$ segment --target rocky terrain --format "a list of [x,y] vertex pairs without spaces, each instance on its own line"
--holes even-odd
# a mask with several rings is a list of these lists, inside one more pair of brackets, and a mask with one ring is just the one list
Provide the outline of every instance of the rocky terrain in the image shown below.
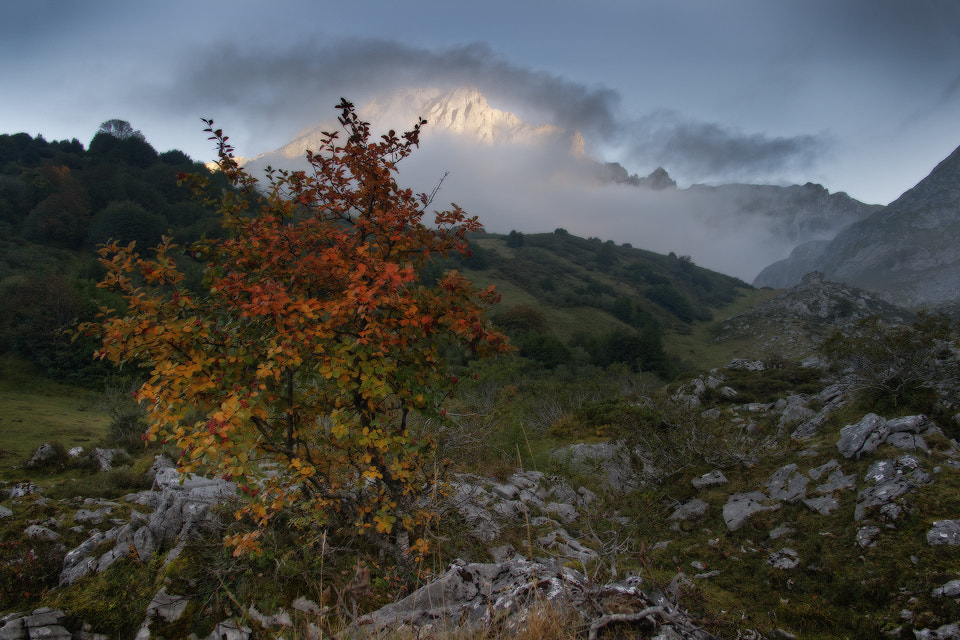
[[[7,578],[28,582],[32,571],[46,584],[34,594],[14,594],[27,608],[0,603],[0,640],[43,638],[102,640],[115,637],[239,639],[413,636],[440,638],[472,633],[485,637],[544,636],[686,638],[876,638],[958,639],[960,614],[960,383],[954,366],[933,369],[940,378],[920,383],[909,396],[864,396],[855,362],[831,362],[815,349],[827,335],[873,317],[892,329],[916,322],[916,315],[865,291],[827,280],[817,272],[763,304],[718,325],[716,340],[748,340],[755,355],[659,388],[621,381],[616,403],[580,401],[582,411],[554,409],[522,438],[560,438],[536,464],[452,469],[444,489],[424,501],[440,517],[431,565],[404,569],[417,579],[394,587],[386,564],[346,546],[328,547],[327,533],[302,528],[293,518],[267,535],[274,545],[262,558],[232,559],[219,542],[233,524],[231,503],[238,498],[235,484],[217,478],[181,477],[162,451],[136,462],[119,450],[69,451],[93,477],[118,472],[141,475],[138,489],[100,497],[72,494],[42,478],[58,448],[44,444],[24,466],[24,473],[40,476],[0,486],[0,525]],[[958,360],[955,333],[933,353],[938,362]],[[504,404],[488,406],[487,413],[511,410],[515,390],[506,389]],[[528,631],[547,620],[555,631]]]
[[[854,611],[840,621],[843,636],[936,639],[960,638],[956,622],[960,616],[960,502],[960,413],[941,424],[926,414],[887,416],[859,412],[847,377],[811,366],[803,392],[790,390],[761,402],[748,388],[778,372],[760,360],[738,360],[671,388],[669,399],[639,396],[631,401],[638,409],[659,402],[660,412],[684,411],[678,437],[688,445],[696,432],[712,451],[674,450],[666,439],[655,450],[622,425],[608,441],[570,445],[556,450],[549,470],[518,469],[501,479],[480,474],[455,474],[440,508],[462,555],[409,596],[354,618],[351,634],[409,630],[420,637],[454,628],[498,628],[508,636],[546,606],[591,638],[602,637],[612,628],[629,628],[641,638],[762,638],[831,637],[815,621],[829,620],[856,588],[873,594],[869,612]],[[57,592],[78,588],[117,565],[150,564],[156,591],[142,615],[137,640],[168,637],[172,628],[206,628],[209,639],[277,637],[327,637],[332,606],[319,594],[307,593],[266,612],[262,603],[236,601],[231,617],[206,621],[190,583],[176,579],[179,556],[224,528],[217,506],[235,494],[232,483],[191,476],[181,480],[168,459],[159,457],[148,473],[153,488],[128,494],[120,500],[82,499],[52,501],[30,482],[6,488],[0,518],[22,522],[24,540],[45,542],[62,558]],[[7,613],[0,621],[0,638],[107,638],[96,622],[50,606]],[[823,317],[801,288],[794,303],[815,317]],[[957,412],[955,396],[941,397],[939,419]],[[346,592],[366,590],[361,570]],[[865,298],[860,311],[891,310]],[[750,598],[771,609],[764,615]],[[39,522],[28,514],[47,513]]]
[[827,335],[838,329],[846,330],[867,317],[876,316],[891,324],[906,324],[914,319],[914,312],[887,302],[883,295],[825,279],[823,272],[809,272],[799,283],[780,293],[775,297],[721,323],[715,341],[722,342],[748,338],[760,354],[770,357],[776,354],[788,358],[802,357],[811,353]]

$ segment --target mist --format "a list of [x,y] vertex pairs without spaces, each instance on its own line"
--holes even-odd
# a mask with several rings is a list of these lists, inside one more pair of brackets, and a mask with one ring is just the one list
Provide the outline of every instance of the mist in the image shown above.
[[592,177],[582,161],[529,149],[496,147],[464,148],[452,140],[438,136],[424,140],[423,149],[400,165],[399,182],[418,191],[430,192],[446,171],[450,172],[435,200],[434,207],[443,208],[452,201],[479,218],[489,232],[506,233],[513,229],[526,233],[552,232],[559,227],[581,237],[595,237],[665,254],[689,255],[697,265],[750,281],[768,264],[786,257],[795,244],[777,234],[770,224],[759,216],[750,217],[738,211],[735,204],[689,190],[654,190],[622,184],[602,183]]

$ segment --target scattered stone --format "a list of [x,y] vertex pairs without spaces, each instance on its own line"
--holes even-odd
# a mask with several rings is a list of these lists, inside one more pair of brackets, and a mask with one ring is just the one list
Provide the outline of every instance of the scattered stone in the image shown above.
[[106,507],[95,511],[91,511],[86,509],[81,509],[76,512],[74,516],[75,523],[91,526],[101,525],[105,520],[105,516],[110,514],[113,509]]
[[304,597],[300,596],[295,599],[291,605],[293,609],[309,615],[320,615],[323,611],[318,604]]
[[797,466],[794,462],[782,467],[772,474],[766,483],[770,499],[785,501],[791,503],[797,502],[805,496],[806,486],[810,482],[810,477],[797,471]]
[[92,459],[101,472],[110,471],[118,463],[129,461],[129,456],[123,449],[110,449],[94,448],[90,454]]
[[14,485],[9,491],[9,498],[14,499],[25,497],[29,495],[43,495],[43,490],[38,486],[30,482],[25,482]]
[[35,610],[31,613],[16,614],[3,618],[6,622],[0,629],[0,640],[22,640],[37,638],[42,638],[50,640],[72,640],[73,636],[63,625],[66,619],[66,615],[63,611],[52,609],[48,607],[44,607]]
[[573,560],[585,564],[595,561],[599,558],[597,553],[584,545],[562,528],[558,528],[545,535],[537,538],[536,542],[544,549],[552,552],[556,557]]
[[941,520],[933,523],[932,527],[927,533],[927,540],[928,544],[935,546],[945,545],[950,546],[955,546],[960,545],[960,520]]
[[0,506],[0,519],[1,519],[13,516],[13,511],[7,507],[3,506]]
[[932,591],[932,597],[949,597],[951,598],[960,596],[960,580],[952,580],[937,588]]
[[852,474],[850,475],[844,475],[838,467],[830,474],[825,483],[817,486],[816,491],[824,496],[835,492],[854,488],[856,485],[856,476]]
[[684,520],[697,519],[704,516],[709,506],[708,502],[698,499],[691,499],[680,505],[669,518],[677,520]]
[[775,407],[782,413],[778,425],[778,432],[782,433],[788,428],[794,427],[799,424],[806,422],[817,414],[807,406],[807,400],[804,396],[796,395],[790,395],[783,402],[783,406]]
[[927,451],[928,447],[924,438],[920,435],[901,432],[896,433],[890,433],[885,440],[886,443],[903,450],[916,450]]
[[879,527],[870,525],[859,528],[856,535],[856,544],[863,549],[875,546],[876,544],[875,538],[879,535],[880,531]]
[[787,570],[796,568],[799,564],[799,558],[798,554],[795,550],[788,548],[784,548],[771,554],[767,560],[767,563],[775,568]]
[[598,615],[591,603],[614,600],[629,610],[647,612],[643,618],[653,624],[663,638],[683,638],[693,640],[705,640],[715,637],[696,627],[687,615],[662,593],[642,591],[643,579],[629,578],[622,582],[597,586],[581,573],[559,564],[534,562],[518,557],[504,563],[484,564],[457,561],[440,577],[401,600],[361,617],[356,624],[375,633],[388,629],[392,632],[412,631],[429,634],[431,630],[461,629],[467,631],[484,627],[496,621],[501,634],[508,637],[535,607],[550,605],[574,610],[589,623],[589,640],[595,639],[599,630],[610,624],[627,619],[611,615]]
[[705,487],[712,486],[724,485],[729,482],[720,470],[715,470],[694,479],[691,482],[696,489],[701,489]]
[[843,427],[840,432],[840,438],[837,443],[837,447],[842,455],[847,458],[860,457],[864,454],[874,451],[884,440],[890,431],[886,428],[886,419],[870,412],[862,418],[860,422]]
[[839,501],[831,496],[824,496],[820,497],[804,499],[803,502],[807,507],[821,515],[828,515],[834,511],[839,507]]
[[779,505],[769,506],[762,504],[768,500],[766,495],[760,492],[751,492],[749,493],[740,493],[731,495],[723,508],[723,517],[729,531],[736,531],[755,513],[778,509]]
[[875,486],[865,488],[858,494],[854,517],[859,522],[871,508],[879,508],[884,515],[890,519],[897,519],[902,508],[895,506],[887,506],[907,493],[915,490],[921,485],[931,483],[934,479],[922,469],[919,459],[912,455],[905,455],[893,460],[881,460],[872,464],[865,475],[865,480],[873,482]]
[[276,626],[288,628],[293,627],[293,621],[289,613],[281,609],[275,614],[271,615],[262,614],[256,609],[254,605],[250,605],[248,612],[249,616],[264,628],[276,627]]
[[30,460],[26,462],[25,466],[28,468],[33,468],[56,457],[58,451],[53,446],[47,443],[42,443],[36,450]]
[[813,480],[817,480],[827,472],[831,472],[839,468],[839,463],[836,459],[832,459],[824,464],[809,471],[808,476]]
[[54,541],[59,540],[61,536],[54,531],[44,526],[38,525],[30,525],[25,529],[24,533],[28,539],[43,541]]
[[960,625],[957,623],[952,623],[941,626],[935,630],[927,629],[914,630],[914,635],[917,640],[956,640],[960,639]]

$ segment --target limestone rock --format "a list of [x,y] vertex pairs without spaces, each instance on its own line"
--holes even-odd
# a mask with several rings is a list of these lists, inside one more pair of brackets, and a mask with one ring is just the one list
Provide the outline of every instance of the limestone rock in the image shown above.
[[729,530],[734,531],[740,529],[752,515],[765,511],[776,510],[779,506],[770,506],[763,504],[768,500],[767,496],[760,492],[751,492],[749,493],[740,493],[731,495],[723,508],[723,518]]
[[364,616],[357,621],[357,626],[375,633],[388,629],[392,632],[407,630],[427,634],[432,630],[476,629],[496,621],[506,638],[518,626],[533,607],[548,605],[572,609],[590,622],[590,628],[596,630],[614,621],[607,616],[597,617],[596,609],[590,604],[613,598],[621,605],[637,611],[653,607],[657,610],[649,616],[662,637],[704,640],[714,638],[692,624],[688,616],[674,605],[663,593],[642,591],[642,579],[630,578],[622,582],[600,586],[593,585],[586,576],[561,564],[532,562],[519,556],[505,562],[489,564],[469,563],[458,560],[440,577],[405,598]]
[[941,520],[933,523],[932,527],[927,533],[927,540],[928,544],[935,546],[943,545],[952,546],[960,545],[960,520]]
[[683,520],[697,519],[703,517],[710,505],[706,502],[697,498],[686,501],[682,504],[671,514],[670,519]]
[[782,467],[772,474],[766,483],[770,500],[780,500],[792,503],[799,501],[805,496],[807,485],[810,481],[810,476],[798,472],[795,462]]
[[803,502],[808,508],[822,515],[828,515],[834,511],[839,507],[839,501],[831,496],[824,496],[820,497],[804,499]]
[[54,541],[59,540],[61,536],[59,534],[47,527],[35,524],[27,527],[24,532],[27,538],[34,540],[45,541]]
[[35,451],[31,459],[27,461],[25,466],[28,468],[32,468],[42,464],[56,457],[58,450],[48,443],[42,443]]
[[859,457],[865,453],[873,452],[884,440],[889,432],[886,426],[886,420],[876,414],[870,413],[861,419],[858,423],[845,426],[840,431],[840,437],[837,446],[841,454],[847,458]]
[[691,482],[695,488],[700,489],[710,486],[715,486],[727,484],[729,482],[720,470],[715,470],[693,479]]
[[43,489],[29,481],[27,482],[19,483],[10,489],[8,494],[11,499],[21,498],[30,495],[43,495]]
[[914,633],[916,640],[960,640],[960,624],[956,623],[951,623],[942,626],[934,630],[930,629],[923,629],[915,630]]
[[947,597],[951,598],[960,596],[960,580],[952,580],[937,588],[932,591],[932,597]]
[[788,570],[796,568],[799,564],[799,558],[798,554],[795,550],[788,548],[784,548],[769,555],[767,563],[775,568]]

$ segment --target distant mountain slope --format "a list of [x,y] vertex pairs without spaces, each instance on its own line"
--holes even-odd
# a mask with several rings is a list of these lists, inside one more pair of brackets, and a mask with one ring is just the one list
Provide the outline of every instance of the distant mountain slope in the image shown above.
[[822,270],[828,278],[886,294],[897,303],[911,306],[949,302],[960,298],[960,147],[935,167],[929,175],[891,204],[842,231],[830,243],[798,247],[788,259],[771,265],[762,271],[754,281],[755,286],[785,287],[796,281],[801,271]]

